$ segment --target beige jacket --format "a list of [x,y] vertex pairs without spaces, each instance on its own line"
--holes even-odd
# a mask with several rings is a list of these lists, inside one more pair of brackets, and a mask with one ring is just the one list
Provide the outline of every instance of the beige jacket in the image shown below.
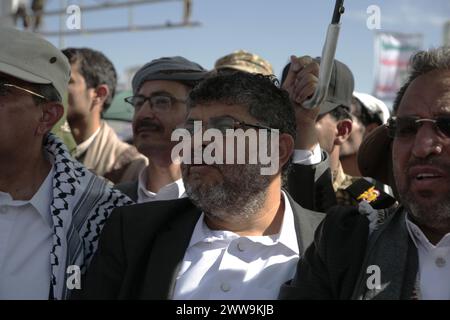
[[133,181],[138,179],[139,172],[148,164],[147,158],[138,152],[135,147],[120,140],[112,128],[104,121],[103,122],[97,135],[83,156],[81,160],[86,167],[98,175],[106,178],[115,184],[123,182]]

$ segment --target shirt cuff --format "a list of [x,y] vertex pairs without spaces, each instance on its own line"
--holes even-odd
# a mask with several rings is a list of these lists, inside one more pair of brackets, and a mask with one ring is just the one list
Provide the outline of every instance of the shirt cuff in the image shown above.
[[314,151],[298,149],[294,150],[293,158],[292,162],[295,164],[308,165],[314,165],[320,163],[322,160],[322,154],[321,149],[319,144],[316,144],[313,150]]

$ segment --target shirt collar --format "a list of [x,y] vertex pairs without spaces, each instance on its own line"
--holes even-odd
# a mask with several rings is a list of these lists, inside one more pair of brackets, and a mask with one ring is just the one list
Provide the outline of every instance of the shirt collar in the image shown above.
[[52,186],[54,172],[53,161],[52,162],[52,166],[48,174],[37,191],[30,200],[14,200],[9,193],[0,192],[0,197],[5,199],[4,201],[7,205],[17,207],[22,206],[29,205],[33,206],[48,225],[51,229],[53,226],[53,224],[51,216],[50,211],[51,202],[53,198],[53,184]]
[[138,178],[138,199],[145,199],[152,200],[156,198],[159,200],[169,200],[181,198],[185,193],[185,187],[182,178],[170,183],[163,187],[156,193],[147,190],[147,178],[148,180],[147,171],[148,167],[144,167],[141,171]]
[[[285,207],[283,215],[283,219],[280,231],[278,234],[267,236],[248,236],[247,238],[253,241],[261,243],[265,245],[273,245],[279,243],[292,250],[295,254],[299,254],[299,250],[296,231],[295,229],[294,214],[288,198],[284,191],[281,191],[283,196]],[[202,242],[211,242],[219,240],[226,240],[228,242],[240,237],[240,236],[233,232],[229,231],[216,231],[209,229],[204,220],[204,213],[202,213],[196,224],[188,248]]]
[[54,168],[52,163],[51,170],[47,176],[39,189],[29,202],[39,213],[43,219],[47,222],[50,227],[53,227],[53,224],[50,212],[50,208],[51,202],[53,198],[53,183]]
[[436,245],[436,246],[431,243],[419,227],[413,222],[409,218],[407,213],[405,221],[406,221],[406,226],[412,240],[417,248],[420,246],[424,247],[427,251],[431,251],[439,247],[450,247],[450,233],[447,233]]
[[281,229],[279,235],[278,241],[293,251],[297,254],[299,254],[299,251],[297,235],[295,227],[294,214],[289,200],[285,192],[282,189],[282,193],[284,198],[285,209]]

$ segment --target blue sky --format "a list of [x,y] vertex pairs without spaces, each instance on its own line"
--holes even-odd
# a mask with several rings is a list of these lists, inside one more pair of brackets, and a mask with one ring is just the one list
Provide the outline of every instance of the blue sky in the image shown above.
[[[123,73],[127,67],[141,65],[157,57],[180,55],[199,63],[208,69],[212,68],[216,59],[237,49],[244,49],[258,54],[271,62],[278,77],[291,54],[302,55],[320,55],[327,27],[330,21],[335,1],[315,0],[193,0],[193,9],[192,20],[202,23],[200,27],[156,31],[74,36],[64,37],[64,46],[91,47],[104,52],[114,63],[119,73]],[[371,93],[373,84],[373,51],[374,31],[367,28],[366,21],[369,15],[366,11],[369,5],[378,5],[381,10],[381,31],[391,31],[413,33],[423,33],[425,48],[442,45],[444,21],[450,20],[450,0],[345,0],[346,11],[342,18],[342,27],[336,57],[348,65],[354,74],[356,90]],[[182,2],[169,1],[164,3],[136,6],[133,10],[134,24],[159,24],[167,21],[180,22],[182,15]],[[129,13],[127,8],[109,10],[102,12],[82,12],[82,29],[127,25]],[[45,29],[55,31],[58,27],[58,18],[47,18]],[[86,5],[105,1],[84,0],[66,2]],[[61,0],[47,0],[49,9],[58,8]],[[58,46],[59,42],[58,36],[47,38]]]

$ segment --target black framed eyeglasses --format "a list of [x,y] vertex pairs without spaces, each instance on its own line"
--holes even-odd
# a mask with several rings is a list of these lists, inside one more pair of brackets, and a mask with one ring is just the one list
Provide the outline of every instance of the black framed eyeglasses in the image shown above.
[[38,97],[42,99],[46,100],[48,99],[44,96],[28,89],[12,84],[8,83],[1,83],[0,81],[0,96],[6,96],[8,93],[8,88],[14,88],[30,94],[34,96]]
[[[275,129],[265,125],[258,123],[254,124],[250,124],[243,121],[241,121],[229,116],[225,117],[214,117],[209,119],[206,129],[216,129],[220,131],[224,136],[227,132],[227,130],[235,130],[241,128],[241,129],[248,128],[265,129],[270,131]],[[195,132],[195,127],[194,125],[195,121],[201,121],[197,120],[189,119],[180,127],[186,129],[192,136]]]
[[407,137],[414,136],[418,131],[422,124],[426,122],[432,122],[436,130],[445,136],[450,138],[450,116],[448,117],[437,117],[436,119],[432,119],[416,117],[391,117],[388,121],[387,126],[389,130],[389,135],[391,138],[400,137]]
[[153,95],[148,97],[141,95],[134,95],[136,96],[131,96],[124,99],[124,101],[132,105],[136,109],[140,109],[144,105],[147,100],[152,110],[156,112],[166,112],[170,111],[175,103],[184,103],[187,101],[180,99],[178,99],[172,96],[168,95]]

